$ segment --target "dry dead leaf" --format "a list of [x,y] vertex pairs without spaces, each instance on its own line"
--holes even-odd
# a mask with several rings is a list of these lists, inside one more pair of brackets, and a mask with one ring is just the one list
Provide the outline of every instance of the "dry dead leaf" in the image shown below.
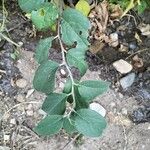
[[100,51],[102,50],[105,45],[103,42],[97,40],[95,41],[94,42],[90,47],[90,51],[94,54],[95,54]]
[[139,43],[142,43],[142,39],[141,41],[140,37],[136,31],[135,36],[135,37]]
[[113,20],[118,18],[122,16],[123,12],[123,11],[120,6],[121,5],[116,5],[112,4],[110,5],[109,6],[109,7],[111,11],[110,18]]
[[108,21],[108,2],[104,0],[104,1],[95,7],[95,10],[97,14],[97,19],[100,21],[98,21],[102,28],[99,28],[100,33],[101,32],[104,32],[106,29]]
[[94,9],[90,12],[89,17],[92,25],[92,29],[91,36],[92,37],[97,40],[101,41],[105,41],[103,40],[106,39],[105,31],[107,26],[108,20],[108,2],[104,0],[103,2],[98,4],[99,5],[96,5]]
[[136,55],[132,58],[133,62],[132,63],[135,69],[136,67],[137,69],[143,67],[144,64],[142,58],[138,58],[140,57],[137,55]]
[[128,46],[126,45],[120,44],[119,52],[124,52],[128,51]]
[[140,24],[139,27],[138,27],[142,34],[143,35],[150,37],[150,24]]

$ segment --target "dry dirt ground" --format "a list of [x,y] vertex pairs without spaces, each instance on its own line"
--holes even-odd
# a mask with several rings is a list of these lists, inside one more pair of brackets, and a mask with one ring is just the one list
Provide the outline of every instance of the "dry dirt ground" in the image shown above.
[[[26,81],[25,87],[20,88],[18,94],[13,97],[1,97],[0,106],[0,111],[3,116],[3,120],[1,123],[0,142],[0,150],[6,150],[2,148],[6,145],[8,149],[17,150],[56,150],[54,149],[60,150],[64,149],[65,150],[150,150],[150,124],[148,123],[139,124],[137,125],[132,123],[127,115],[135,108],[137,108],[137,104],[134,97],[128,97],[124,96],[120,93],[110,90],[105,94],[101,96],[96,98],[95,101],[101,104],[105,108],[107,112],[106,117],[108,123],[107,127],[101,138],[90,138],[84,137],[80,139],[76,140],[76,146],[74,143],[74,138],[62,132],[54,136],[45,138],[39,137],[31,130],[44,115],[45,115],[40,109],[42,103],[45,96],[36,91],[33,91],[32,81],[37,64],[35,62],[33,57],[34,53],[30,51],[26,51],[23,49],[21,49],[20,54],[20,58],[16,64],[19,69],[21,73],[22,78]],[[95,79],[99,80],[99,71],[93,72],[88,70],[83,80],[87,78],[90,79]],[[63,82],[57,77],[56,89],[60,89],[59,90],[63,88]],[[17,105],[14,105],[13,101],[15,101]],[[5,110],[9,110],[8,114]]]

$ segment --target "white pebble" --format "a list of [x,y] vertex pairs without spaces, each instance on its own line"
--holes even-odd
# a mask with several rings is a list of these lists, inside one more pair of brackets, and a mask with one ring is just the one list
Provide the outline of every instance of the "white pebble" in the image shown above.
[[62,82],[59,83],[59,88],[63,89],[64,87],[64,83]]
[[106,111],[103,106],[102,106],[98,103],[93,102],[93,104],[92,102],[89,106],[90,109],[95,111],[99,113],[101,116],[105,117],[106,113]]
[[17,94],[16,100],[21,103],[22,102],[26,101],[25,100],[23,95],[19,94],[18,96]]
[[133,66],[124,60],[123,59],[119,59],[121,60],[116,61],[113,63],[113,67],[119,72],[122,74],[125,74],[130,72],[133,68]]
[[27,86],[27,81],[26,80],[22,78],[23,79],[18,79],[16,82],[16,84],[19,88],[23,88]]
[[128,112],[126,108],[122,108],[122,110],[121,111],[123,115],[127,115],[128,113]]
[[27,116],[33,116],[34,114],[33,110],[27,110],[26,112]]
[[10,120],[10,124],[15,125],[16,123],[16,119],[14,118]]
[[28,110],[32,110],[33,106],[32,104],[29,104],[27,107]]
[[9,141],[10,137],[10,135],[8,135],[4,134],[4,141]]
[[61,75],[66,76],[66,73],[64,69],[60,69],[60,71]]

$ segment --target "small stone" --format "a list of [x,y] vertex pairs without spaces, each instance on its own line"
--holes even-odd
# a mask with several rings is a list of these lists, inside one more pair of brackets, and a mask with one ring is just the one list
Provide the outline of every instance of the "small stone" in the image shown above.
[[122,110],[121,111],[123,115],[127,115],[128,113],[128,112],[126,108],[122,108]]
[[27,110],[32,110],[33,109],[33,105],[31,104],[30,103],[27,107]]
[[120,98],[123,98],[123,94],[119,93],[118,94]]
[[10,124],[15,125],[16,123],[16,119],[14,118],[10,120]]
[[119,120],[120,124],[126,127],[132,126],[130,125],[132,124],[131,120],[130,120],[127,118],[123,116],[121,116],[123,117],[119,116]]
[[126,76],[120,79],[120,83],[123,89],[125,89],[129,87],[134,83],[135,77],[136,76],[135,73],[131,73]]
[[62,77],[66,77],[66,73],[67,74],[65,70],[64,69],[60,69],[60,72]]
[[16,84],[19,88],[23,88],[27,86],[27,81],[26,80],[22,78],[23,79],[18,79],[16,82]]
[[59,83],[59,88],[63,89],[64,87],[64,83],[62,82]]
[[33,116],[34,114],[33,110],[27,110],[26,112],[27,116]]
[[23,46],[23,42],[19,41],[21,42],[18,42],[19,46]]
[[117,47],[119,43],[118,38],[118,34],[116,33],[112,33],[111,35],[110,33],[109,39],[110,37],[110,41],[109,45],[113,47]]
[[94,102],[90,104],[89,107],[90,109],[96,111],[97,112],[104,117],[105,117],[106,113],[106,109],[105,111],[104,107],[103,107],[99,104]]
[[117,108],[114,108],[113,111],[114,114],[118,113],[117,112]]
[[110,104],[111,109],[112,107],[113,109],[116,105],[116,103],[112,102]]
[[134,50],[137,48],[137,43],[135,42],[130,42],[129,45],[129,49]]
[[17,94],[16,100],[21,103],[25,101],[24,96],[20,94],[18,96]]
[[10,137],[10,135],[8,135],[4,134],[4,141],[9,141]]
[[121,60],[116,61],[113,63],[113,67],[119,72],[122,74],[125,74],[130,72],[133,68],[133,66],[124,60],[123,59],[119,59]]
[[34,90],[35,89],[32,89],[28,90],[26,97],[27,98],[28,98],[33,94]]

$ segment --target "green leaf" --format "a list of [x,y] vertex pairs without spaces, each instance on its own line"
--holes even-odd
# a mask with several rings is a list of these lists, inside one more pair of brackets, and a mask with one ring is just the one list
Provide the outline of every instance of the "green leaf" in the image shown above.
[[58,17],[59,11],[56,5],[52,3],[50,3],[48,8],[47,9],[45,13],[45,18],[44,19],[47,25],[48,23],[51,28],[54,24],[55,24]]
[[86,81],[84,81],[80,83],[78,89],[80,94],[85,101],[89,102],[99,95],[102,94],[108,90],[110,83],[105,81],[98,81],[100,80],[96,81],[88,80]]
[[52,92],[53,92],[55,84],[55,74],[59,66],[59,64],[55,62],[49,60],[44,62],[39,66],[39,67],[36,72],[34,77],[33,84],[33,85],[35,89],[44,93],[48,94]]
[[88,48],[89,43],[87,39],[88,37],[88,31],[90,28],[90,23],[88,19],[80,12],[74,9],[68,8],[63,12],[62,17],[61,29],[62,37],[63,42],[67,45],[70,46],[74,45],[75,42],[77,42],[77,44],[76,48],[82,48],[83,50],[87,50]]
[[[78,90],[78,86],[76,85],[74,85],[74,92],[76,104],[75,110],[77,110],[83,108],[88,108],[89,104],[82,98]],[[71,92],[72,88],[72,84],[70,79],[68,79],[65,85],[63,92],[69,94]],[[72,95],[70,95],[67,100],[70,104],[71,103],[73,102],[73,99]],[[78,81],[75,82],[78,84]]]
[[82,12],[83,15],[88,16],[88,15],[90,11],[90,6],[88,2],[86,1],[88,0],[79,0],[75,7],[75,9],[80,10],[78,11]]
[[65,105],[67,98],[68,97],[67,94],[62,93],[58,94],[60,93],[50,93],[52,94],[48,95],[44,102],[42,106],[42,110],[49,114],[49,115],[53,115],[56,114],[60,115],[64,113],[66,108]]
[[33,23],[39,31],[40,30],[41,30],[49,28],[49,24],[46,24],[45,20],[44,19],[44,15],[42,14],[43,10],[44,9],[40,9],[36,11],[32,11],[31,15],[31,19]]
[[74,121],[72,117],[69,118],[67,117],[64,118],[63,126],[64,130],[68,133],[72,133],[77,131],[74,125]]
[[74,90],[75,96],[76,105],[75,110],[78,110],[84,108],[88,108],[89,106],[89,104],[82,98],[82,94],[81,96],[78,90],[78,87],[76,86],[74,86]]
[[63,116],[59,115],[52,115],[45,117],[34,129],[34,131],[40,135],[46,136],[47,135],[52,135],[58,133],[59,131],[63,126]]
[[81,133],[86,136],[95,137],[97,137],[101,135],[103,131],[106,127],[107,124],[106,121],[101,115],[94,111],[89,109],[81,109],[76,112],[77,114],[75,118],[75,126],[77,130]]
[[67,80],[64,87],[63,92],[64,93],[68,94],[71,93],[72,86],[72,82],[70,78],[68,79]]
[[56,22],[56,20],[58,17],[58,10],[56,6],[52,3],[44,3],[41,8],[36,11],[32,11],[31,16],[32,21],[33,23],[36,27],[36,28],[40,30],[49,28],[53,26]]
[[50,38],[42,39],[41,39],[36,48],[36,50],[35,57],[38,63],[41,64],[43,61],[48,60],[49,48],[50,50],[52,43],[52,39],[53,41],[54,37],[48,37]]
[[137,7],[139,15],[140,14],[144,12],[144,11],[148,6],[148,5],[145,0],[141,0],[140,6],[139,4]]
[[[68,78],[66,82],[64,87],[63,92],[64,93],[68,94],[71,93],[72,87],[72,82],[70,78]],[[80,82],[78,80],[74,79],[75,84],[78,84]]]
[[19,5],[22,10],[26,12],[31,12],[33,10],[39,9],[41,6],[45,1],[46,0],[18,0]]
[[88,67],[87,64],[84,59],[85,59],[85,51],[80,50],[82,49],[72,48],[74,49],[70,49],[67,54],[66,56],[68,64],[71,66],[74,66],[79,69],[81,76],[83,76],[86,72]]

